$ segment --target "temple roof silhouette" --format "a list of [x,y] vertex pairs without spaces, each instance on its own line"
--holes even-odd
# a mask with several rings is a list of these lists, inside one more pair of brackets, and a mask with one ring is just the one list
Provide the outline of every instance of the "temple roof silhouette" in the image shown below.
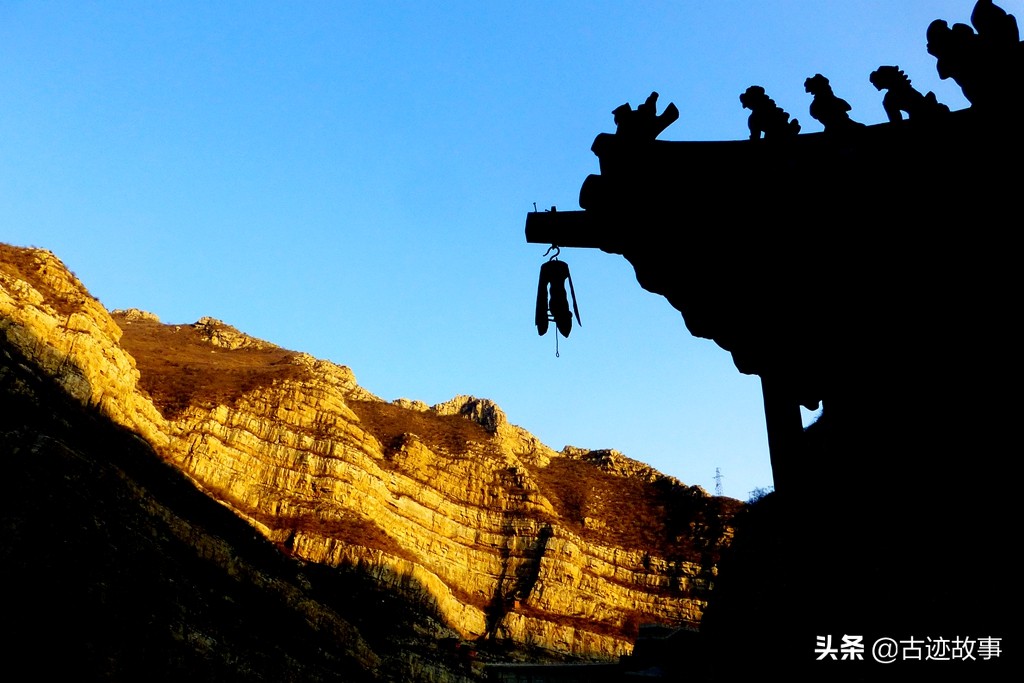
[[[532,211],[526,218],[526,241],[560,247],[595,248],[627,258],[641,286],[668,299],[693,335],[710,339],[730,353],[739,372],[760,375],[776,493],[737,537],[735,559],[723,572],[701,626],[711,681],[763,674],[767,662],[817,680],[908,680],[924,674],[914,664],[866,669],[818,669],[810,654],[816,637],[828,634],[943,638],[978,633],[1004,638],[1010,622],[1011,507],[1007,444],[1015,443],[1019,384],[1015,317],[1021,306],[1017,239],[1024,128],[1020,123],[1024,57],[1015,19],[988,0],[978,1],[969,26],[937,20],[926,30],[939,75],[957,81],[971,105],[956,112],[913,87],[897,65],[882,65],[868,76],[883,94],[887,122],[864,125],[848,119],[847,106],[822,75],[809,71],[807,86],[821,100],[811,115],[826,122],[824,132],[808,134],[757,85],[746,89],[738,104],[750,110],[749,139],[714,142],[663,141],[655,139],[678,115],[673,105],[658,115],[656,92],[638,110],[615,109],[616,133],[599,133],[592,146],[601,170],[582,181],[579,211]],[[1004,680],[1017,655],[1009,653],[991,666],[941,669],[961,680]],[[986,492],[965,494],[964,468],[987,480]],[[799,408],[822,405],[819,421],[804,429]],[[959,545],[969,568],[959,579],[949,563]]]
[[[768,421],[770,448],[773,430],[799,431],[799,404],[814,410],[823,401],[847,405],[875,393],[879,406],[912,389],[952,379],[949,358],[958,349],[999,344],[1006,315],[991,293],[1009,287],[1014,263],[1006,232],[1007,217],[1017,213],[1018,169],[1024,145],[1024,130],[1017,120],[1021,78],[1020,43],[987,51],[990,67],[1008,93],[951,113],[930,95],[915,93],[935,106],[904,119],[895,110],[909,100],[896,94],[888,107],[890,122],[839,127],[817,133],[758,135],[752,122],[750,139],[714,142],[662,141],[655,137],[679,116],[673,104],[657,115],[657,92],[633,112],[626,104],[615,110],[616,133],[599,133],[592,146],[601,170],[583,181],[579,201],[582,211],[532,211],[526,218],[526,241],[565,247],[597,248],[629,259],[643,288],[665,296],[682,315],[689,331],[729,350],[740,372],[759,375],[766,384],[766,401],[783,394],[786,418]],[[966,296],[973,299],[950,325],[949,304]],[[748,109],[752,90],[761,98],[764,89],[750,88],[740,99]],[[773,461],[777,487],[789,479]],[[892,66],[878,70],[891,78],[903,72]],[[787,126],[788,113],[779,111],[778,126]],[[828,80],[819,74],[812,79],[818,88]]]

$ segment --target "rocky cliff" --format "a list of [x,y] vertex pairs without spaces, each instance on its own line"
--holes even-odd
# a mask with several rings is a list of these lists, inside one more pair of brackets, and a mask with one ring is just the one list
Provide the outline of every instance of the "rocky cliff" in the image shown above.
[[[178,543],[219,571],[279,597],[283,609],[323,637],[357,644],[342,655],[351,665],[377,676],[388,656],[371,642],[336,601],[317,599],[309,575],[343,574],[383,592],[420,606],[429,619],[411,619],[419,636],[525,647],[586,658],[613,658],[629,652],[639,622],[695,624],[700,620],[738,502],[713,497],[613,451],[552,450],[509,421],[492,401],[464,396],[433,406],[402,399],[389,404],[359,386],[351,369],[259,341],[209,317],[189,325],[169,325],[139,310],[108,312],[51,252],[0,245],[0,399],[7,407],[0,437],[4,458],[28,467],[45,452],[54,461],[33,475],[53,486],[54,467],[78,467],[88,458],[90,470],[108,472],[147,513],[139,530],[157,518]],[[178,507],[198,490],[202,506],[213,500],[258,533],[256,538],[233,544],[204,526],[220,512],[184,513]],[[186,478],[189,485],[162,499],[139,492],[138,466]],[[305,567],[303,578],[285,578],[246,558],[238,544],[256,543],[267,565]],[[4,515],[4,534],[19,540],[30,517],[23,506]],[[411,655],[389,666],[411,681],[417,668]],[[21,495],[27,501],[53,494],[27,487]],[[29,546],[4,542],[11,558]],[[88,432],[89,449],[75,445]],[[74,490],[85,506],[88,492]]]

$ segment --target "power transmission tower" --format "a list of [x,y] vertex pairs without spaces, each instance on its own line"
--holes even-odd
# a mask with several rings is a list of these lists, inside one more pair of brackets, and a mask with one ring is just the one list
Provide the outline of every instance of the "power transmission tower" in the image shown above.
[[723,496],[723,491],[722,482],[723,476],[720,471],[720,468],[716,467],[715,482],[715,496]]

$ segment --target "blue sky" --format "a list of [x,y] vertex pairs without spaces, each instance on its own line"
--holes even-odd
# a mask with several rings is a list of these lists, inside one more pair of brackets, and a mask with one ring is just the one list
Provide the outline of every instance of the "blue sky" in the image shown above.
[[[553,447],[614,448],[712,492],[718,467],[725,494],[740,498],[772,483],[758,378],[738,374],[724,350],[688,334],[678,313],[661,298],[641,290],[624,258],[588,250],[562,250],[570,265],[583,321],[555,355],[553,332],[539,338],[532,320],[537,273],[546,248],[525,243],[522,227],[533,205],[575,210],[583,178],[599,169],[589,147],[597,133],[614,131],[611,110],[625,102],[640,104],[653,89],[680,108],[680,118],[661,138],[679,140],[744,139],[747,119],[737,95],[757,83],[811,132],[821,128],[808,114],[804,78],[822,72],[862,123],[883,122],[881,96],[867,79],[883,63],[903,67],[917,88],[958,109],[967,105],[955,84],[939,80],[923,37],[931,19],[968,23],[972,1],[808,0],[629,2],[88,2],[0,0],[0,242],[52,249],[108,308],[143,307],[167,322],[187,323],[209,314],[263,339],[350,366],[363,387],[388,400],[403,396],[435,404],[460,393],[492,398],[518,423]],[[1000,6],[1022,17],[1022,2],[1006,0]]]

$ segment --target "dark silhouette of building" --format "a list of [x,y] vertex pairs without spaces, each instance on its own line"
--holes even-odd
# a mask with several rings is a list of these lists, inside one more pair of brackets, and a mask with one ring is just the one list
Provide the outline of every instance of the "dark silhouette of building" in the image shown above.
[[[776,492],[749,509],[701,626],[703,680],[726,681],[778,669],[804,680],[895,680],[922,677],[962,680],[1000,680],[1018,656],[1006,635],[1015,607],[1010,578],[1012,539],[1008,452],[1014,442],[1017,377],[1013,313],[1019,309],[1018,258],[1011,233],[1019,215],[1019,168],[1024,138],[1013,101],[1023,84],[1008,21],[981,2],[975,20],[981,33],[988,12],[1004,42],[960,71],[960,53],[934,44],[949,36],[938,23],[928,29],[928,49],[939,58],[939,71],[957,79],[973,105],[967,110],[865,126],[852,138],[821,133],[790,136],[773,144],[755,141],[636,143],[605,133],[593,142],[601,172],[582,183],[579,211],[528,214],[527,241],[619,253],[634,266],[639,285],[667,298],[693,335],[713,340],[732,356],[738,371],[761,377]],[[1005,645],[997,657],[956,661],[901,659],[888,666],[869,660],[833,664],[825,639],[839,643],[844,636],[860,636],[868,645],[888,637],[903,645],[988,637]],[[804,430],[799,407],[824,408],[818,423]],[[995,82],[1015,94],[999,96]]]

